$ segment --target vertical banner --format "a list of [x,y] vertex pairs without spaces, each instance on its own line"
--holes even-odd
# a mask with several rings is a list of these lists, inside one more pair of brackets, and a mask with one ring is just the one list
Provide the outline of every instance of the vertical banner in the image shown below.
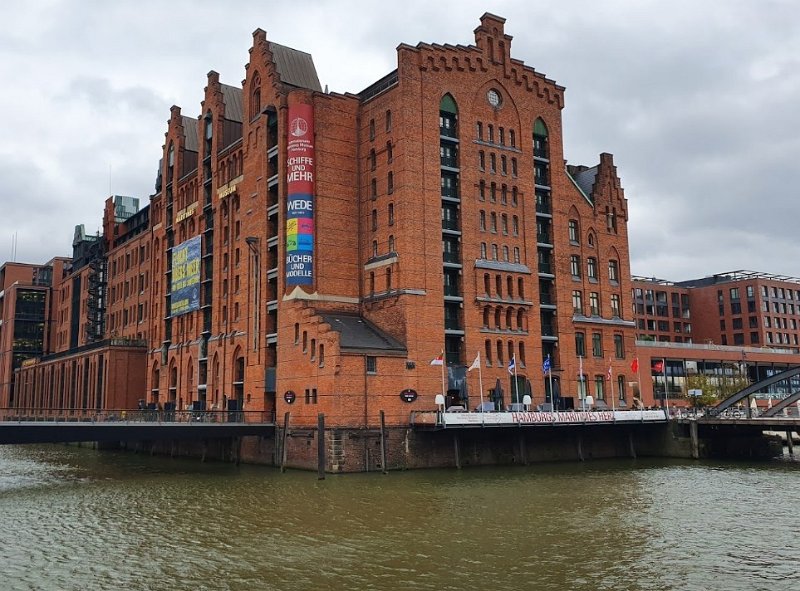
[[313,106],[308,104],[295,104],[289,106],[288,120],[287,171],[287,193],[288,197],[286,231],[286,258],[285,279],[287,285],[313,285],[313,263],[314,221],[313,217],[314,161],[315,157],[314,146]]
[[172,251],[172,266],[170,310],[170,316],[177,316],[199,309],[200,305],[199,289],[200,283],[201,237],[198,235],[174,247]]

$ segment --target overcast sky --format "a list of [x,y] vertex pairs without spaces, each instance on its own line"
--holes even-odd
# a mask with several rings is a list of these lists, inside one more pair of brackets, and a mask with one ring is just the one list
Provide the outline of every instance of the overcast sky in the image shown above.
[[0,262],[11,259],[13,235],[17,234],[17,261],[42,263],[57,255],[70,255],[74,225],[84,223],[89,234],[99,231],[104,199],[111,193],[139,197],[145,205],[153,187],[171,104],[181,105],[184,115],[197,116],[208,70],[218,70],[224,83],[240,86],[254,28],[264,28],[270,40],[312,53],[322,84],[337,92],[357,92],[395,67],[397,44],[425,42],[472,44],[480,16],[487,11],[507,18],[506,32],[514,37],[511,55],[567,87],[563,115],[565,157],[572,163],[594,165],[600,152],[612,152],[629,202],[632,273],[680,281],[739,268],[800,277],[800,204],[796,183],[800,176],[800,4],[794,0],[527,0],[360,2],[352,0],[313,1],[123,0],[4,0],[0,6],[0,114]]

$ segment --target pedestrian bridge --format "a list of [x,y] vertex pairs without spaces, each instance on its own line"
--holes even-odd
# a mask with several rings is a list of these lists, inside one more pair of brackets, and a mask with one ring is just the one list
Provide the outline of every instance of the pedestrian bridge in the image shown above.
[[1,409],[0,417],[0,444],[64,443],[71,442],[100,442],[225,439],[253,436],[270,437],[274,435],[275,425],[270,415],[260,412],[238,411],[130,411],[126,410],[108,411],[52,410],[26,413],[16,409]]

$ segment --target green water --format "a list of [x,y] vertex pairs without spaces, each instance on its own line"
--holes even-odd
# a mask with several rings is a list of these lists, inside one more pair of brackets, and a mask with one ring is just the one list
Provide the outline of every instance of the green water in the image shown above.
[[312,472],[281,472],[269,468],[207,463],[58,446],[0,447],[0,590],[159,590],[425,589],[658,590],[800,590],[800,462],[785,459],[760,464],[625,460],[521,467],[331,476],[320,482]]

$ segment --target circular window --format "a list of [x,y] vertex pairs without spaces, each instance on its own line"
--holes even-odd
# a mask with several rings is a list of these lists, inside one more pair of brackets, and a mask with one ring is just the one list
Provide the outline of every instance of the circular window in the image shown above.
[[499,108],[502,103],[502,97],[498,91],[494,89],[490,89],[487,93],[487,100],[490,105],[495,108]]

